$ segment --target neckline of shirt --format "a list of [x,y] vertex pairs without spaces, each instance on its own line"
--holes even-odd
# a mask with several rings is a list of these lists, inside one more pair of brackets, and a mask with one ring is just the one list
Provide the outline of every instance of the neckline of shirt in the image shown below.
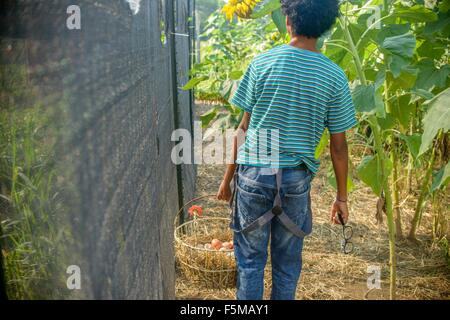
[[302,52],[309,54],[311,54],[317,56],[322,56],[322,54],[321,52],[317,52],[301,48],[293,46],[289,44],[283,44],[283,46]]

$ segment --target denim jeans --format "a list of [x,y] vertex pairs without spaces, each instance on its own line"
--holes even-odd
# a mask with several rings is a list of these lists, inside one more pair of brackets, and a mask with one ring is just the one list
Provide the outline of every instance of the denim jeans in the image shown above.
[[[303,239],[296,236],[284,227],[279,219],[275,217],[261,228],[247,232],[243,230],[251,223],[273,207],[274,198],[277,192],[275,173],[269,168],[239,165],[237,179],[236,200],[232,217],[231,227],[234,231],[234,248],[238,271],[237,292],[237,300],[259,300],[263,298],[264,284],[264,269],[267,261],[269,241],[272,267],[272,287],[271,300],[295,300],[295,293],[302,266],[302,255]],[[306,233],[311,233],[312,227],[312,216],[310,202],[310,184],[312,176],[309,170],[283,169],[280,193],[283,209],[290,219]]]

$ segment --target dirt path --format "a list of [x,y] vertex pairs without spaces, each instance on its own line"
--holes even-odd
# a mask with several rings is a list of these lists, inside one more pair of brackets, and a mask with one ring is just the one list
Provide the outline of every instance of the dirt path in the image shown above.
[[[355,249],[352,254],[346,255],[340,252],[341,228],[329,223],[329,208],[336,194],[327,181],[327,171],[330,164],[329,154],[324,154],[320,171],[313,181],[312,192],[312,200],[314,227],[312,235],[306,238],[303,253],[303,269],[297,292],[297,299],[388,299],[389,281],[389,268],[388,264],[389,254],[386,221],[378,225],[375,218],[376,206],[376,198],[368,188],[355,179],[355,190],[349,196],[351,213],[350,224],[353,228],[353,241]],[[427,209],[423,216],[422,224],[418,231],[418,238],[422,241],[419,246],[403,240],[397,244],[398,264],[398,299],[450,299],[450,273],[440,249],[432,244],[429,234],[431,219],[431,213]],[[177,298],[182,299],[186,298],[203,299],[235,299],[235,290],[207,290],[197,287],[179,273],[177,280]],[[198,169],[197,195],[200,196],[216,192],[225,168],[223,165],[200,165]],[[379,267],[381,271],[381,288],[367,293],[368,267],[375,268]],[[403,225],[409,227],[415,203],[414,198],[410,197],[401,205]],[[225,216],[227,211],[215,209],[222,206],[213,200],[204,204],[205,209]],[[268,298],[270,291],[270,265],[266,269],[266,284],[265,297]],[[354,166],[358,163],[358,159],[353,159]]]

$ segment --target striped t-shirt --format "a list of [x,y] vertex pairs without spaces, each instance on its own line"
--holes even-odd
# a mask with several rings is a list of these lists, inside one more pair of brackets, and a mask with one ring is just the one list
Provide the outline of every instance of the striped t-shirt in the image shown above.
[[357,123],[353,104],[347,78],[343,70],[321,53],[298,48],[285,44],[276,47],[260,55],[253,59],[232,98],[230,103],[252,114],[245,142],[239,149],[236,163],[256,166],[281,168],[290,167],[295,167],[303,163],[315,174],[318,169],[320,163],[315,157],[315,150],[326,127],[331,134],[343,132],[351,128]]

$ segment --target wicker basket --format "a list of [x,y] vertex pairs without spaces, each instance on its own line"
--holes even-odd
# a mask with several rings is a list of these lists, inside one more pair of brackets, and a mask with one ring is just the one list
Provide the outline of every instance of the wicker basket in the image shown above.
[[175,222],[175,229],[174,233],[177,267],[185,276],[199,286],[210,289],[223,289],[235,287],[237,271],[234,254],[233,250],[221,251],[205,248],[205,244],[210,243],[212,239],[216,238],[222,241],[232,242],[232,233],[229,227],[230,219],[221,217],[203,217],[189,218],[189,220],[179,225],[179,218],[186,206],[206,197],[214,197],[210,195],[204,197],[193,199],[182,207],[177,215]]

